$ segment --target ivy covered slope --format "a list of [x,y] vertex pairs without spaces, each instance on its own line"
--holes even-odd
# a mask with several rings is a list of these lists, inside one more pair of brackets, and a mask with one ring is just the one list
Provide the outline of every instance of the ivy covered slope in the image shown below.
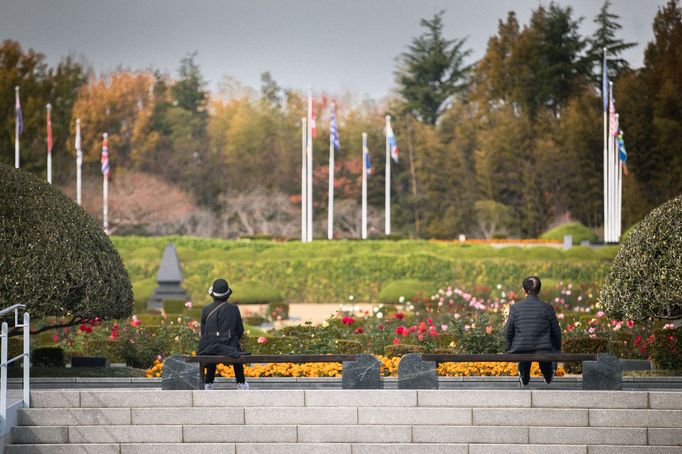
[[95,318],[124,318],[131,315],[133,308],[133,297],[131,283],[118,253],[97,222],[75,203],[51,185],[23,171],[0,164],[0,264],[0,308],[19,303],[26,303],[33,319],[49,316],[64,318],[66,323]]
[[625,241],[614,262],[601,293],[602,303],[607,313],[612,317],[619,319],[643,320],[651,317],[670,320],[682,318],[682,196],[678,196],[655,209],[639,223]]

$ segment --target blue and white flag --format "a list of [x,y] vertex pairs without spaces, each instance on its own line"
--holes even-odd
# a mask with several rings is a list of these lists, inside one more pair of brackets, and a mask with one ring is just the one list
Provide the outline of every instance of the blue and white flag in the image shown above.
[[23,131],[23,120],[22,113],[18,87],[15,93],[16,102],[15,100],[16,114],[16,128],[17,134],[21,134]]
[[398,163],[399,159],[398,158],[398,152],[397,141],[394,133],[390,123],[387,123],[386,132],[389,145],[390,149],[391,156],[394,162]]
[[367,174],[367,175],[371,175],[372,168],[369,153],[368,147],[364,147],[363,151],[364,157],[364,163]]
[[340,144],[335,114],[335,105],[333,102],[331,106],[330,121],[330,132],[331,138],[333,142],[334,147],[337,151],[340,150]]

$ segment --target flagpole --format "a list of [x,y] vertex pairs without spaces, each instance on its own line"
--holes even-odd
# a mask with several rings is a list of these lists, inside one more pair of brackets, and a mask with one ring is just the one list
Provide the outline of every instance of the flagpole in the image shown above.
[[391,176],[390,147],[388,135],[391,119],[390,115],[386,115],[386,131],[385,138],[386,142],[385,146],[386,150],[385,163],[385,235],[388,236],[391,234],[391,196],[390,192],[391,186]]
[[76,141],[75,141],[77,157],[77,172],[76,176],[77,178],[76,184],[77,182],[77,195],[76,193],[77,200],[77,204],[81,206],[81,192],[82,188],[81,171],[83,156],[81,146],[81,132],[80,119],[76,119]]
[[307,219],[306,223],[307,231],[307,242],[312,242],[313,238],[313,184],[312,162],[313,158],[312,117],[312,110],[313,106],[312,97],[312,89],[309,85],[308,92],[308,109],[307,132],[307,214]]
[[[20,146],[19,142],[20,128],[19,115],[17,110],[15,130],[15,168],[20,168]],[[15,86],[15,94],[16,104],[17,108],[20,108],[20,102],[19,98],[20,94],[20,86]]]
[[47,113],[47,179],[48,183],[52,184],[52,159],[51,152],[52,142],[51,119],[51,112],[52,106],[48,103],[46,107]]
[[[327,234],[328,240],[332,240],[333,238],[334,200],[334,168],[335,164],[334,153],[334,138],[333,136],[330,121],[330,130],[329,153],[329,180],[328,203],[328,230]],[[331,108],[332,116],[335,109],[335,105],[333,101],[331,104]]]
[[367,133],[362,132],[362,207],[361,220],[362,224],[361,231],[361,236],[363,240],[367,238],[367,167],[366,163],[367,143]]
[[301,230],[301,240],[303,243],[307,242],[307,199],[306,195],[307,189],[307,169],[306,162],[307,158],[306,154],[307,142],[307,121],[305,117],[301,117],[301,132],[302,136],[301,155]]
[[[615,207],[615,221],[614,238],[616,242],[620,242],[621,230],[621,209],[622,187],[622,169],[620,164],[620,160],[618,146],[618,129],[613,137],[614,145],[614,155],[615,167],[614,167],[616,178],[616,187],[615,196],[616,200]],[[619,114],[616,114],[616,123],[620,130],[619,118]]]
[[[604,135],[603,152],[603,220],[604,242],[608,242],[607,236],[608,234],[607,228],[608,228],[608,165],[607,159],[608,155],[607,145],[608,137],[608,123],[607,114],[608,104],[604,102],[603,117],[603,131]],[[606,100],[604,89],[608,86],[606,82],[607,75],[606,70],[606,54],[607,50],[605,46],[603,49],[603,71],[602,96],[603,100]]]
[[[108,180],[109,170],[103,172],[103,226],[105,234],[109,235],[108,210]],[[108,133],[105,132],[103,135],[104,143],[107,144],[107,157],[108,155]]]
[[[615,172],[613,154],[613,135],[611,130],[611,126],[609,123],[609,157],[608,155],[609,163],[609,242],[611,243],[615,242],[614,227],[615,229],[615,218],[614,214],[615,204]],[[613,82],[609,80],[609,106],[611,106],[613,102]]]

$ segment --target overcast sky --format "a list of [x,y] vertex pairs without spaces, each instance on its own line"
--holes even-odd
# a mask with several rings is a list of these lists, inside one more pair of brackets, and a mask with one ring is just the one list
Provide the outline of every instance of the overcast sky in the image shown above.
[[[238,0],[0,0],[0,40],[14,39],[45,54],[51,64],[70,53],[85,59],[98,73],[112,70],[120,66],[133,69],[158,68],[174,74],[181,58],[190,52],[198,51],[197,60],[210,88],[214,90],[227,74],[254,88],[260,87],[260,73],[269,70],[280,86],[303,90],[310,84],[314,89],[339,94],[348,90],[359,96],[385,97],[394,85],[395,60],[413,38],[422,32],[418,21],[445,8],[445,35],[449,38],[467,37],[473,62],[483,56],[488,38],[496,32],[499,18],[505,18],[508,10],[515,10],[522,25],[526,23],[533,8],[549,1],[523,0]],[[624,54],[634,67],[641,65],[645,46],[653,37],[651,25],[658,8],[665,4],[667,0],[613,0],[611,11],[621,16],[621,38],[640,44]],[[601,0],[558,0],[559,4],[572,6],[576,17],[584,17],[581,27],[584,35],[594,31],[593,20],[602,4]]]

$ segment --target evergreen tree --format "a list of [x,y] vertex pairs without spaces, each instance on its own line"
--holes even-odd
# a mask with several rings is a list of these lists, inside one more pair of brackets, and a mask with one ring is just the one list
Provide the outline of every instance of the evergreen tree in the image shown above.
[[465,60],[470,54],[472,50],[464,48],[466,39],[447,40],[443,35],[443,23],[442,18],[445,11],[441,11],[430,20],[422,19],[421,26],[427,29],[421,36],[414,38],[408,47],[408,51],[402,53],[399,67],[396,73],[399,92],[406,102],[405,109],[427,124],[435,125],[441,115],[451,102],[453,96],[463,92],[466,88],[468,83],[468,75],[472,66],[465,64]]
[[594,23],[597,24],[597,28],[589,40],[590,48],[588,52],[588,57],[591,61],[593,70],[595,74],[594,78],[596,86],[601,87],[603,53],[605,47],[607,50],[607,73],[610,80],[616,80],[619,74],[624,70],[629,68],[628,62],[624,59],[619,57],[624,51],[636,46],[636,43],[626,42],[616,36],[617,32],[623,27],[616,21],[621,17],[609,11],[611,4],[611,0],[605,0],[598,15],[594,18]]

